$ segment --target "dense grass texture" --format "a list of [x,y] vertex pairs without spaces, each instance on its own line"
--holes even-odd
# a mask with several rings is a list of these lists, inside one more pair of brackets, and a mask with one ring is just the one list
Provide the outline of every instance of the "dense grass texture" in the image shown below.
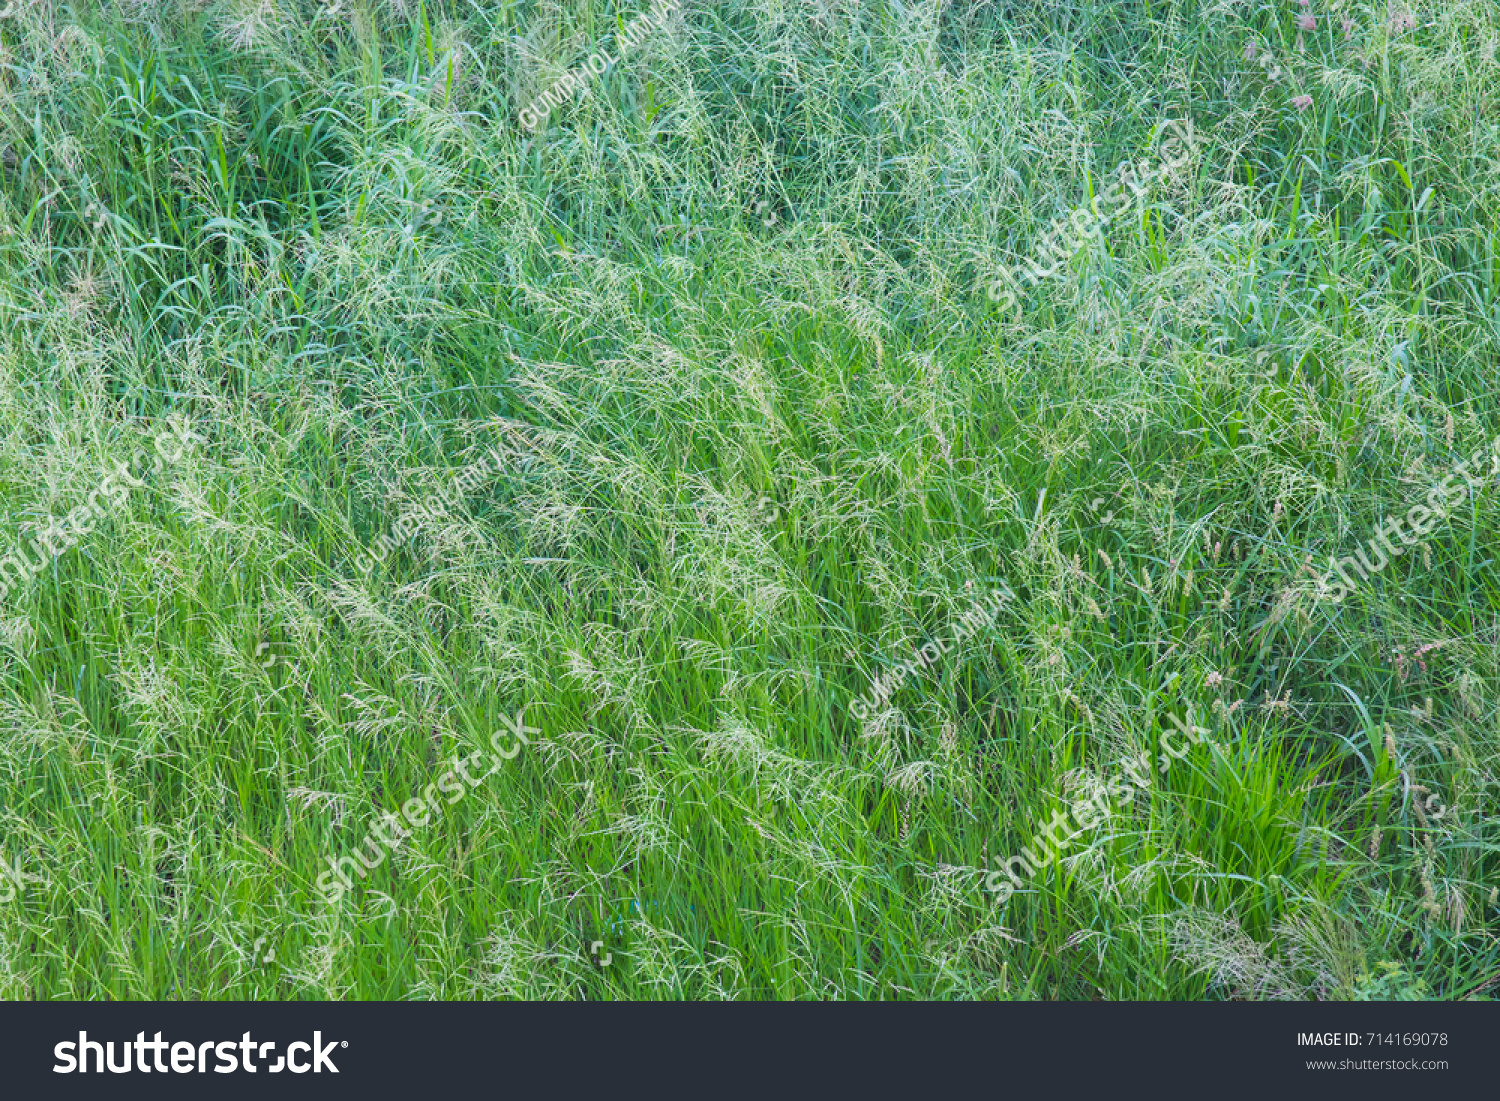
[[[1193,0],[692,0],[531,132],[518,114],[648,7],[616,0],[14,0],[0,27],[0,556],[74,509],[176,416],[196,435],[0,606],[0,997],[49,998],[790,998],[1172,999],[1490,997],[1500,982],[1500,576],[1495,553],[1500,484],[1492,467],[1422,542],[1333,604],[1315,582],[1500,432],[1500,10],[1489,0],[1275,3]],[[997,269],[1033,258],[1046,225],[1097,198],[1121,162],[1150,164],[1163,127],[1190,119],[1194,153],[1006,311],[985,296]],[[519,714],[538,734],[335,900],[315,886],[321,872]],[[1055,814],[1145,754],[1149,788],[1001,901],[985,882]],[[1004,584],[1016,596],[914,676],[888,676]],[[1213,740],[1170,762],[1158,738],[1189,712]],[[849,707],[883,677],[900,685],[865,723]],[[453,505],[403,523],[442,490]]]

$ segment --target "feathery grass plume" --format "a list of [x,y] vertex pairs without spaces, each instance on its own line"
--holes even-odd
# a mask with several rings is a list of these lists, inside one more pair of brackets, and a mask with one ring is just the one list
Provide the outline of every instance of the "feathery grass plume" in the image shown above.
[[1306,991],[1298,985],[1286,965],[1269,953],[1267,949],[1244,932],[1240,923],[1232,914],[1186,909],[1170,917],[1171,944],[1182,960],[1196,973],[1204,973],[1231,998],[1256,1000],[1301,1000]]

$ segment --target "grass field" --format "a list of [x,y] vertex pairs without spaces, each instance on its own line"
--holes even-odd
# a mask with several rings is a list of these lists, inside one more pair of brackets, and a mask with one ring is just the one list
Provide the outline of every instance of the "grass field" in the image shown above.
[[[0,995],[7,999],[937,998],[1168,999],[1492,997],[1500,980],[1500,478],[1500,10],[1489,0],[1377,2],[689,0],[620,46],[645,2],[461,0],[5,0],[0,52]],[[986,289],[1044,252],[1048,224],[1093,209],[1125,161],[1148,183],[1003,306]],[[1086,798],[1111,808],[1044,860],[1047,825]],[[1435,493],[1440,506],[1411,539],[1384,525]],[[1332,600],[1334,561],[1361,552],[1368,568]],[[1187,124],[1182,162],[1160,172],[1162,134]],[[999,867],[1023,850],[1035,859],[1014,884]],[[581,65],[569,94],[520,119]]]

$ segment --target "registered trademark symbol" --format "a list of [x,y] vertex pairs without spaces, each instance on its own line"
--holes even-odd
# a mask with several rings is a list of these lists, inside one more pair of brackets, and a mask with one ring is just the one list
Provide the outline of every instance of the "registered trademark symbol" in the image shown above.
[[347,1040],[341,1042],[341,1046],[345,1048],[349,1047],[348,1046],[348,1041]]

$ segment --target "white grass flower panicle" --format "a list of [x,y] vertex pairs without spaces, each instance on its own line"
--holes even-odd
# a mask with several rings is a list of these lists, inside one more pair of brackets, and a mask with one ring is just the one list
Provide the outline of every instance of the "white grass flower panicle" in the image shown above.
[[231,49],[240,52],[248,52],[267,47],[276,39],[285,35],[291,29],[288,17],[277,8],[276,0],[229,0],[227,10],[221,17],[221,36]]

